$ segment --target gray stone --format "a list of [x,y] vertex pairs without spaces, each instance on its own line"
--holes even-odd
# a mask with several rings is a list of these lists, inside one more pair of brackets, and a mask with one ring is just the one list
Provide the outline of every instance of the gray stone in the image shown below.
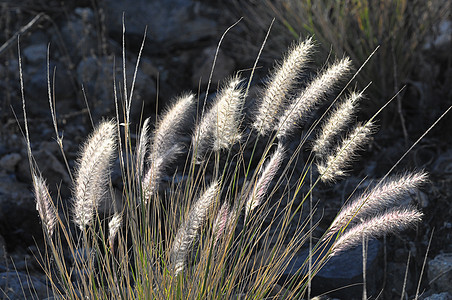
[[[397,295],[399,298],[402,294],[402,289],[404,286],[405,275],[406,269],[406,263],[399,263],[389,262],[387,265],[387,275],[385,289],[387,292],[391,291],[392,296]],[[411,274],[408,272],[407,277],[406,284],[404,292],[412,290],[413,286],[413,282],[411,279]]]
[[[74,14],[70,16],[68,21],[61,27],[61,36],[64,43],[64,47],[69,53],[62,53],[64,56],[69,55],[67,58],[71,60],[75,64],[81,59],[90,56],[93,52],[97,52],[99,43],[97,30],[95,27],[94,12],[89,8],[76,8]],[[61,41],[59,40],[57,35],[54,35],[54,44],[61,44]]]
[[[102,57],[90,56],[81,61],[77,68],[77,73],[80,81],[84,84],[87,97],[90,104],[90,108],[95,118],[103,117],[109,114],[113,113],[115,105],[114,102],[113,77],[114,62],[112,57]],[[156,88],[155,81],[138,68],[134,89],[131,112],[131,117],[139,119],[140,114],[143,102],[146,107],[154,107],[156,96]],[[128,86],[128,96],[130,96],[132,82],[135,70],[135,65],[127,61],[126,68],[126,74]],[[116,78],[116,82],[122,89],[123,73],[121,64],[116,63],[115,74]]]
[[432,165],[432,170],[437,173],[449,174],[452,173],[452,150],[449,150],[445,152],[440,154]]
[[21,155],[18,153],[11,153],[1,157],[0,162],[0,170],[5,170],[9,172],[13,172],[14,171],[16,166],[21,159]]
[[[46,180],[51,195],[56,197],[59,193],[64,199],[70,197],[70,187],[72,183],[67,170],[64,165],[60,162],[52,152],[52,148],[48,149],[43,147],[39,150],[34,152],[33,155],[41,173]],[[28,159],[24,159],[19,162],[17,177],[25,182],[32,182]],[[49,142],[43,145],[51,145]]]
[[156,51],[176,45],[196,42],[208,38],[217,37],[217,23],[213,20],[202,16],[203,9],[199,9],[197,5],[203,5],[190,0],[167,0],[145,1],[134,1],[132,6],[128,0],[107,0],[105,4],[106,10],[107,28],[119,36],[118,40],[122,33],[122,19],[123,11],[125,14],[126,35],[136,37],[139,42],[143,37],[145,26],[148,26],[148,39],[155,42],[157,46]]
[[[327,293],[331,296],[343,299],[350,299],[350,295],[354,295],[360,299],[362,292],[363,269],[362,262],[362,246],[358,246],[331,258],[312,279],[312,294],[317,295]],[[377,282],[382,275],[377,266],[377,260],[380,247],[380,242],[377,240],[370,240],[368,244],[366,272],[367,277],[367,290],[368,294],[373,294],[377,288]],[[306,276],[307,272],[307,259],[309,251],[306,249],[297,254],[290,262],[281,279],[280,283],[297,275]],[[313,255],[312,261],[315,261],[320,258],[318,253]]]
[[428,277],[432,287],[435,291],[440,292],[448,292],[452,294],[452,253],[446,253],[437,255],[433,260],[428,261]]
[[47,69],[45,59],[41,61],[41,65],[32,68],[28,68],[23,71],[29,79],[25,84],[25,89],[30,95],[27,102],[27,109],[31,115],[36,116],[42,116],[47,114],[49,110],[48,103],[47,74]]
[[24,58],[28,63],[33,64],[41,64],[46,62],[47,52],[47,46],[44,42],[40,44],[34,44],[27,47],[22,50],[22,54]]
[[18,79],[19,73],[19,67],[18,60],[15,56],[14,58],[8,60],[5,64],[7,70],[10,74],[12,76],[16,76]]
[[426,208],[428,207],[430,202],[429,203],[429,198],[427,194],[421,191],[420,190],[417,194],[417,201],[422,208]]
[[430,40],[423,46],[424,50],[432,50],[432,48],[437,49],[449,49],[452,41],[452,34],[451,36],[452,28],[452,21],[448,20],[444,20],[439,24],[438,28],[438,32],[436,36],[432,37],[430,37]]
[[0,289],[2,296],[7,298],[5,299],[44,299],[50,296],[51,288],[47,286],[44,282],[37,278],[20,272],[11,271],[7,272],[0,273]]
[[7,254],[6,249],[6,244],[4,239],[2,235],[0,235],[0,264],[1,266],[4,262],[5,264],[4,259],[5,259]]
[[29,185],[18,182],[10,176],[0,173],[0,232],[9,248],[13,249],[18,245],[27,246],[34,245],[36,241],[33,237],[42,236],[42,231],[37,212],[35,208],[36,205]]
[[[208,47],[203,50],[201,54],[194,62],[192,67],[193,71],[192,80],[192,86],[198,86],[200,81],[202,86],[206,86],[208,82],[216,52],[216,47]],[[217,58],[216,63],[212,77],[212,87],[216,87],[221,81],[228,77],[232,75],[235,68],[235,63],[233,59],[225,55],[223,51],[219,50]]]
[[434,294],[429,296],[423,299],[426,300],[452,300],[452,296],[451,294],[447,292],[445,292],[438,294]]

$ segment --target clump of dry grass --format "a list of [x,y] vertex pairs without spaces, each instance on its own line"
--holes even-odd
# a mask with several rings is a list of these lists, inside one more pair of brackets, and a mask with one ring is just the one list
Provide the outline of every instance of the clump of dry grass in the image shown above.
[[[325,235],[314,248],[328,247],[323,257],[308,269],[309,274],[296,281],[282,281],[282,275],[290,260],[303,246],[313,228],[306,230],[309,220],[295,221],[305,201],[321,181],[334,181],[345,175],[345,168],[372,132],[372,122],[357,126],[339,143],[336,138],[349,122],[346,115],[354,109],[359,93],[353,94],[336,109],[322,128],[307,125],[308,118],[334,93],[339,82],[343,81],[351,69],[351,60],[345,58],[329,66],[302,89],[296,90],[300,73],[313,50],[312,39],[296,43],[270,78],[257,107],[252,124],[246,124],[243,110],[246,93],[238,76],[232,77],[218,93],[215,102],[199,117],[188,148],[181,141],[180,133],[189,118],[194,118],[195,95],[187,94],[179,98],[156,124],[153,134],[149,135],[149,120],[144,121],[135,150],[131,148],[130,118],[127,109],[122,120],[103,121],[83,146],[74,181],[73,214],[79,231],[73,232],[54,212],[41,177],[35,177],[35,191],[38,208],[48,239],[49,251],[43,255],[44,269],[49,277],[53,293],[58,298],[125,299],[202,299],[233,298],[243,294],[250,298],[266,298],[269,294],[290,298],[303,296],[310,279],[329,258],[361,242],[363,237],[370,238],[404,229],[420,220],[421,214],[414,207],[394,208],[396,199],[418,187],[427,177],[424,173],[406,175],[395,181],[381,182],[376,188],[344,208]],[[122,194],[124,207],[113,207],[111,216],[101,216],[96,207],[108,196],[112,157],[117,149],[123,179]],[[301,178],[295,178],[296,185],[290,183],[296,154],[291,153],[290,142],[298,130],[308,132],[298,147],[306,146],[311,134],[315,136],[313,155],[307,160]],[[169,188],[162,190],[158,186],[169,167],[181,154],[186,156],[185,164],[179,167]],[[74,262],[65,261],[62,240],[67,243]],[[130,107],[131,98],[123,97],[126,101],[124,107]],[[308,173],[315,177],[313,183],[306,180]],[[336,133],[331,124],[342,123]],[[277,283],[286,288],[275,290]],[[269,206],[279,208],[273,214]]]
[[375,83],[370,92],[372,96],[390,97],[399,89],[398,85],[408,78],[422,56],[423,47],[430,37],[434,35],[437,25],[443,20],[447,20],[447,14],[450,9],[450,4],[445,1],[428,2],[424,1],[389,0],[369,1],[340,1],[334,2],[323,0],[314,2],[308,1],[275,1],[265,0],[254,3],[250,1],[237,2],[236,9],[241,16],[245,16],[250,20],[246,24],[254,36],[260,31],[263,36],[270,20],[276,18],[275,30],[279,33],[271,38],[275,47],[300,36],[314,35],[320,43],[320,52],[329,53],[332,49],[339,57],[345,53],[357,64],[362,64],[377,46],[381,46],[374,60],[369,63],[369,67],[359,75],[364,84],[371,80]]

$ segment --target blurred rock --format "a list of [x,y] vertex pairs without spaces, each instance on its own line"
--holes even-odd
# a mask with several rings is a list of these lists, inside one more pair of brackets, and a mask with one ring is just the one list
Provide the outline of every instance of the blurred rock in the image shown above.
[[148,26],[148,39],[155,43],[159,47],[153,47],[146,49],[149,51],[155,51],[159,52],[163,49],[171,48],[177,45],[197,42],[208,38],[217,37],[217,24],[215,20],[206,18],[202,13],[207,10],[199,7],[206,4],[198,3],[191,0],[166,0],[144,1],[135,1],[132,6],[128,0],[107,0],[105,4],[107,21],[107,28],[120,39],[122,32],[122,18],[124,12],[125,18],[126,35],[130,37],[135,37],[137,44],[141,42],[144,32],[145,26]]
[[438,156],[433,164],[432,169],[435,173],[438,173],[446,175],[451,175],[452,173],[452,150],[449,150]]
[[[198,86],[200,81],[201,86],[206,86],[208,82],[216,52],[217,47],[209,47],[204,49],[197,59],[196,58],[194,62],[192,68],[193,72],[192,79],[192,86]],[[212,77],[211,87],[214,88],[221,82],[225,79],[233,75],[233,71],[235,70],[235,63],[233,59],[225,55],[223,51],[219,50],[217,58],[216,63]]]
[[35,244],[36,242],[33,236],[37,237],[42,236],[42,232],[41,225],[38,218],[38,214],[35,208],[36,205],[29,185],[19,182],[10,176],[0,173],[0,235],[4,237],[8,252],[19,245],[26,247]]
[[[389,262],[387,265],[387,275],[385,289],[388,295],[390,293],[392,298],[396,297],[400,298],[402,294],[402,288],[404,287],[405,275],[406,270],[407,266],[406,263],[399,263]],[[412,290],[413,284],[410,273],[407,274],[406,284],[404,292]]]
[[428,277],[430,283],[431,281],[431,286],[435,291],[440,292],[447,292],[452,294],[452,253],[446,253],[438,255],[433,259],[428,262]]
[[21,159],[21,155],[18,153],[10,153],[0,158],[0,170],[4,170],[10,172],[14,172],[16,166]]
[[452,28],[452,21],[448,20],[443,20],[438,26],[437,34],[434,36],[430,37],[430,40],[424,45],[423,50],[427,50],[427,51],[435,49],[439,49],[440,50],[449,52],[449,56],[450,54],[450,47],[452,40],[452,34],[451,36]]
[[22,54],[26,62],[30,63],[31,64],[41,64],[46,62],[47,52],[47,46],[44,42],[39,44],[33,44],[27,47],[22,50]]
[[0,235],[0,265],[4,264],[5,263],[4,260],[7,254],[6,249],[6,244],[4,239],[2,235]]
[[428,207],[429,205],[429,196],[425,193],[421,191],[420,191],[416,194],[417,196],[417,202],[419,203],[420,207],[424,208],[424,209]]
[[[122,89],[123,73],[121,64],[114,64],[113,57],[103,57],[91,56],[82,60],[77,68],[77,72],[80,82],[84,84],[85,89],[88,100],[91,106],[90,108],[95,120],[113,113],[115,105],[114,102],[113,76],[113,69],[115,73],[117,85]],[[138,69],[134,89],[131,112],[131,119],[139,119],[141,111],[142,105],[154,107],[156,96],[156,89],[155,82],[139,68]],[[135,64],[128,62],[126,65],[126,74],[128,86],[128,96],[130,96],[132,82],[135,70]]]
[[[343,253],[333,257],[324,265],[312,280],[312,295],[318,295],[326,293],[330,296],[342,299],[350,299],[350,295],[356,295],[360,300],[362,293],[363,267],[362,264],[362,247],[361,245]],[[378,268],[377,263],[378,254],[381,246],[379,240],[371,240],[368,242],[367,261],[367,269],[366,273],[367,277],[367,291],[369,295],[372,294],[379,288],[378,281],[382,276],[381,270]],[[297,271],[305,264],[309,251],[306,249],[297,254],[290,262],[280,282],[282,282],[296,275]],[[314,254],[313,261],[319,259],[318,254]],[[302,274],[306,275],[306,270]]]
[[[98,46],[100,42],[98,38],[98,33],[95,26],[94,12],[89,8],[76,8],[71,16],[69,16],[68,21],[61,27],[61,36],[64,43],[64,47],[69,53],[61,53],[63,57],[70,59],[73,63],[77,63],[82,58],[88,57],[98,50]],[[55,45],[61,44],[57,35],[53,35]]]
[[[50,148],[40,147],[40,150],[34,152],[33,155],[41,173],[46,180],[50,193],[55,198],[59,193],[63,199],[70,197],[70,189],[72,182],[65,167],[55,156],[52,152],[52,149],[55,149],[53,143],[44,143],[41,145],[49,145]],[[21,181],[30,183],[32,182],[28,159],[24,159],[19,162],[17,176]]]
[[445,292],[438,294],[434,294],[429,296],[425,298],[422,299],[424,300],[452,300],[452,296],[451,294],[447,292]]
[[44,282],[37,278],[26,274],[14,271],[0,273],[0,289],[2,292],[2,297],[6,297],[6,299],[44,299],[50,296],[51,288],[47,286]]

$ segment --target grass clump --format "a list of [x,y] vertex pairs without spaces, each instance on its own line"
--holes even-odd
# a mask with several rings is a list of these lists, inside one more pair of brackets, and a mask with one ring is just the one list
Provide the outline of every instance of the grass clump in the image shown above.
[[[276,19],[273,30],[278,33],[271,36],[268,43],[272,51],[271,56],[278,55],[284,46],[295,38],[314,36],[320,44],[318,57],[323,57],[331,53],[339,57],[346,54],[359,66],[367,60],[369,54],[378,48],[375,56],[358,76],[358,81],[362,87],[371,81],[373,82],[366,93],[370,96],[366,115],[371,115],[381,107],[382,103],[400,90],[403,85],[414,86],[422,83],[425,87],[415,87],[420,94],[427,93],[428,88],[435,89],[439,79],[432,82],[425,78],[422,69],[432,60],[434,48],[431,44],[438,34],[439,27],[450,22],[450,2],[446,1],[400,0],[385,0],[369,1],[365,0],[343,1],[329,1],[265,0],[263,1],[235,1],[234,15],[245,16],[245,32],[253,33],[244,38],[239,38],[250,42],[238,44],[243,48],[240,55],[255,51],[256,37],[264,36],[270,21]],[[383,123],[386,127],[398,117],[406,140],[408,138],[408,130],[405,110],[412,108],[403,100],[405,92],[397,97],[397,106],[383,114]]]
[[[149,119],[145,119],[133,146],[130,113],[131,95],[127,95],[127,85],[124,81],[124,110],[121,114],[116,98],[117,118],[100,122],[83,147],[75,169],[71,215],[57,213],[59,200],[51,197],[33,159],[26,125],[28,148],[38,209],[46,237],[46,250],[42,255],[43,267],[56,298],[75,299],[227,299],[244,297],[248,299],[290,299],[305,296],[311,279],[331,257],[358,244],[363,240],[402,230],[418,222],[423,215],[415,207],[401,205],[400,199],[420,186],[427,179],[424,173],[412,173],[383,181],[345,206],[323,236],[310,247],[311,254],[321,254],[315,262],[308,259],[295,277],[283,279],[283,273],[290,261],[302,247],[306,247],[316,225],[312,223],[314,209],[303,215],[314,191],[325,182],[334,182],[347,173],[347,168],[358,149],[363,148],[374,129],[373,119],[344,134],[361,93],[353,92],[337,105],[348,84],[337,94],[337,89],[351,73],[351,59],[345,58],[329,65],[310,81],[303,85],[298,81],[315,48],[311,38],[294,45],[269,78],[252,112],[245,111],[245,103],[250,98],[248,81],[235,74],[218,92],[212,104],[200,107],[194,94],[185,94],[176,99],[174,105],[157,121],[151,136]],[[110,181],[111,171],[116,167],[122,171],[121,201],[112,201],[111,213],[106,215],[100,213],[97,209],[101,201],[118,200]],[[309,120],[330,96],[336,96],[327,111],[310,124]],[[298,176],[293,176],[302,148],[311,150]],[[183,131],[193,120],[197,119],[189,142],[183,138]],[[301,138],[294,150],[293,146],[301,132]],[[116,152],[119,165],[112,164]],[[168,173],[173,176],[169,183],[165,177]]]

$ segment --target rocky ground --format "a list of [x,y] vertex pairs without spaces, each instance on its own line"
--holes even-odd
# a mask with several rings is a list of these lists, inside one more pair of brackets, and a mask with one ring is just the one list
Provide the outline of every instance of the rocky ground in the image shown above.
[[[239,18],[220,1],[170,0],[141,1],[132,6],[126,0],[80,1],[63,5],[56,1],[7,1],[0,4],[0,87],[0,297],[7,299],[29,298],[27,285],[32,284],[39,300],[47,296],[46,280],[35,257],[43,243],[41,228],[33,197],[25,143],[20,128],[24,123],[20,93],[17,36],[20,32],[20,47],[32,149],[36,160],[54,195],[60,194],[62,199],[69,199],[71,181],[55,139],[48,102],[47,69],[50,69],[51,89],[55,99],[59,130],[69,162],[69,167],[73,167],[79,146],[92,128],[86,102],[95,123],[103,117],[114,116],[113,79],[122,83],[122,22],[123,10],[126,28],[126,65],[129,92],[135,64],[147,24],[146,38],[134,90],[133,120],[140,120],[140,116],[155,116],[175,96],[185,91],[195,91],[203,98],[217,45],[224,31]],[[369,244],[368,266],[369,270],[368,295],[374,298],[382,291],[380,299],[400,299],[409,254],[406,296],[413,299],[419,282],[423,299],[452,299],[452,184],[452,116],[448,115],[404,159],[397,170],[423,169],[430,174],[430,182],[412,199],[425,214],[424,221],[415,229]],[[447,50],[451,47],[451,24],[447,22],[444,26],[445,37],[432,47],[426,44],[427,59],[422,74],[413,74],[412,83],[402,99],[409,140],[404,138],[398,119],[380,124],[380,129],[360,162],[354,164],[355,171],[344,181],[333,186],[324,186],[323,196],[329,199],[324,206],[324,219],[320,227],[325,229],[343,202],[364,177],[371,179],[381,178],[409,147],[452,103],[451,90],[451,57]],[[246,35],[239,22],[226,36],[220,50],[211,85],[213,92],[224,78],[239,70],[247,76],[257,53],[252,57],[242,56],[237,43]],[[362,277],[360,263],[361,252],[358,248],[331,262],[312,284],[315,291],[322,293],[358,282]],[[331,294],[342,299],[361,298],[361,287],[357,286]],[[261,62],[254,80],[259,85],[272,65]],[[424,256],[428,262],[422,273]],[[272,56],[264,51],[266,58]]]

